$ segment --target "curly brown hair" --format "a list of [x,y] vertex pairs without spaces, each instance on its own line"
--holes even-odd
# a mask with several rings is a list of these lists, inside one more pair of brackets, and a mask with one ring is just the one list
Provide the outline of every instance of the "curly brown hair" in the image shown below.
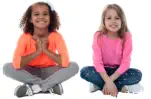
[[38,2],[36,3],[35,3],[28,7],[28,8],[24,14],[22,18],[20,23],[20,27],[23,31],[25,33],[29,33],[33,35],[34,29],[33,23],[30,22],[31,18],[32,10],[33,5],[38,5],[36,4],[40,5],[44,5],[48,7],[49,11],[50,19],[51,21],[48,27],[48,31],[50,32],[57,31],[58,30],[60,26],[60,22],[59,17],[56,11],[52,9],[50,5],[48,3],[44,2]]

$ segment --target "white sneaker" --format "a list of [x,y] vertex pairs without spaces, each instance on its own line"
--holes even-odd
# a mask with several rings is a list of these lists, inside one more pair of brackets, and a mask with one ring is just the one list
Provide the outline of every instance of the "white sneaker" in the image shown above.
[[144,89],[143,86],[138,83],[138,84],[131,85],[127,85],[125,86],[127,90],[127,93],[130,93],[137,94],[141,92],[143,92]]
[[90,82],[89,89],[90,93],[96,92],[97,91],[101,89],[97,86],[91,83]]

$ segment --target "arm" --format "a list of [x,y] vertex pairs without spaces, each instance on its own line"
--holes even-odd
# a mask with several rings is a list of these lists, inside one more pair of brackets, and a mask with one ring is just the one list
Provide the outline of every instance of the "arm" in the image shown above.
[[106,72],[101,72],[99,73],[102,78],[103,79],[105,83],[112,82],[112,80],[108,75]]
[[58,33],[56,37],[56,47],[60,57],[61,57],[61,66],[64,67],[68,67],[69,63],[69,56],[66,44],[61,34]]
[[114,81],[122,74],[126,71],[127,71],[130,66],[131,57],[132,47],[132,37],[130,33],[127,33],[126,39],[125,42],[123,51],[123,55],[120,66],[117,70],[112,76],[111,74],[111,79]]
[[14,53],[13,60],[13,65],[15,69],[19,69],[22,67],[20,66],[21,60],[21,56],[23,56],[25,51],[26,45],[24,38],[25,38],[25,34],[22,34],[19,39],[17,43],[17,45]]
[[98,39],[101,39],[98,37],[100,33],[98,32],[96,32],[93,39],[93,46],[92,44],[93,52],[93,63],[95,68],[98,73],[99,71],[100,76],[102,77],[105,82],[111,81],[110,80],[110,78],[107,74],[104,68],[104,66],[102,58],[101,45],[99,41],[98,43]]
[[[48,48],[44,47],[44,53],[50,58],[57,63],[63,67],[67,67],[69,63],[69,58],[67,48],[64,40],[62,36],[58,33],[56,33],[54,39],[55,37],[55,40],[56,48],[59,54],[54,53],[48,50]],[[45,43],[44,45],[46,45]]]
[[53,52],[49,50],[48,49],[48,36],[47,38],[41,39],[42,43],[42,48],[44,53],[52,60],[60,65],[61,65],[61,59],[60,55]]
[[98,44],[101,42],[98,42],[98,40],[99,32],[98,32],[96,33],[95,33],[93,41],[93,46],[92,44],[93,52],[93,60],[94,66],[97,72],[99,72],[100,76],[101,76],[105,83],[105,84],[102,91],[104,95],[105,94],[108,94],[109,96],[109,94],[113,96],[117,96],[117,89],[114,83],[110,77],[109,77],[104,68],[104,64],[102,58],[102,53],[101,49],[102,45],[101,47],[102,44]]
[[62,65],[61,60],[62,62],[61,58],[62,57],[58,54],[52,52],[47,49],[45,50],[44,51],[44,52],[47,56],[60,65]]
[[19,69],[24,67],[25,66],[31,61],[38,56],[41,52],[38,50],[35,52],[29,55],[25,56],[24,55],[26,47],[26,40],[27,42],[26,38],[26,34],[22,34],[19,39],[17,45],[17,46],[14,53],[13,61],[13,65],[15,69]]
[[116,72],[114,72],[110,77],[113,82],[119,77],[120,77],[120,73]]
[[26,66],[27,66],[27,64],[37,57],[38,56],[39,56],[41,52],[35,51],[37,52],[35,52],[31,54],[26,56],[22,56],[21,58],[20,67],[22,68]]

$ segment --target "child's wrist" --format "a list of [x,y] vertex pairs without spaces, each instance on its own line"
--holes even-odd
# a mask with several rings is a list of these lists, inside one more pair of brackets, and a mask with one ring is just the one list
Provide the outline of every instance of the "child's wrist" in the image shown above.
[[109,83],[113,82],[111,78],[109,76],[105,81],[105,83]]
[[112,76],[110,76],[110,78],[113,82],[114,81],[114,77]]
[[43,49],[43,52],[46,53],[48,52],[48,49]]
[[37,55],[41,54],[41,50],[37,50],[36,52],[36,56]]

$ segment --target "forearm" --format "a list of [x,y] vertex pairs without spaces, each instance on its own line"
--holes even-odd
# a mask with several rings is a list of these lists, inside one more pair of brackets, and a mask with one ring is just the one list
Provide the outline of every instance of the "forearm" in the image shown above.
[[61,56],[48,50],[45,50],[44,52],[49,58],[57,63],[57,64],[62,65],[62,63]]
[[120,77],[120,73],[116,72],[114,72],[110,77],[113,82]]
[[120,65],[120,67],[114,72],[115,73],[111,75],[110,78],[114,81],[120,77],[120,75],[121,75],[126,71],[127,71],[130,65],[131,58],[132,46],[132,37],[130,33],[127,33],[126,36],[124,44],[124,48],[122,53],[123,53],[122,59]]
[[21,68],[25,66],[28,66],[26,65],[38,56],[40,55],[40,52],[35,52],[31,54],[26,56],[22,56],[21,59],[21,63],[20,64]]
[[106,72],[101,72],[99,73],[102,78],[103,79],[105,83],[112,81],[112,80],[108,75]]
[[120,77],[120,74],[116,72],[110,76],[107,76],[109,75],[105,72],[101,72],[103,73],[99,73],[102,78],[106,84],[108,81],[113,81],[113,82]]

